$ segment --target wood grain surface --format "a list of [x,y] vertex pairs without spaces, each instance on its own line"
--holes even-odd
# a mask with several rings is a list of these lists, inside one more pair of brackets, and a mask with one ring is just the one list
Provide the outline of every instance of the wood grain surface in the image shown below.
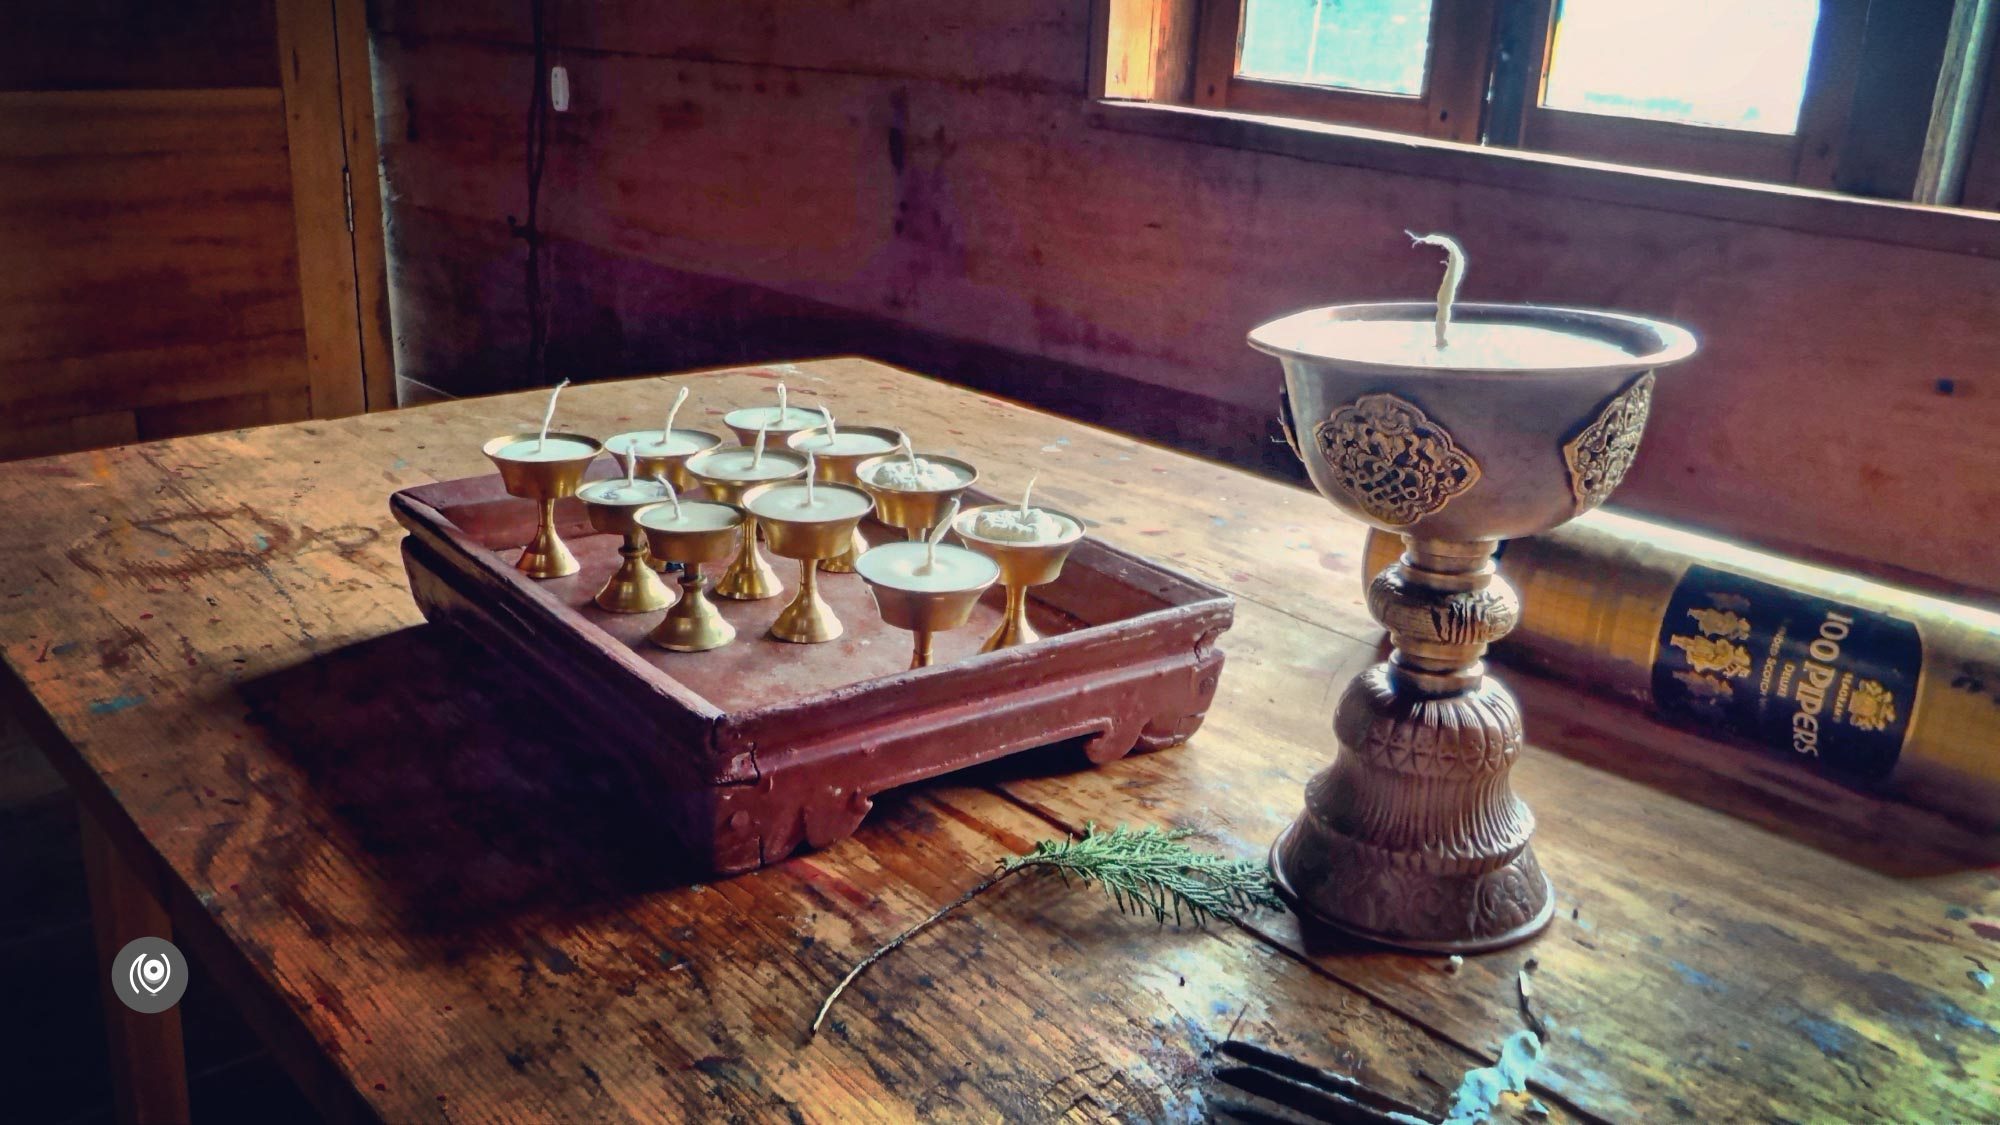
[[2000,889],[1994,844],[1921,813],[1739,765],[1611,703],[1517,677],[1533,742],[1514,778],[1541,822],[1538,848],[1561,899],[1556,924],[1536,942],[1465,964],[1308,941],[1288,915],[1191,932],[1121,917],[1095,893],[1015,881],[913,943],[865,976],[815,1042],[803,1034],[822,993],[865,951],[978,881],[997,857],[1093,822],[1205,825],[1230,855],[1259,857],[1331,750],[1330,709],[1344,681],[1375,658],[1379,635],[1359,605],[1361,531],[1311,494],[858,359],[573,387],[562,399],[566,427],[609,434],[656,416],[677,383],[694,389],[682,422],[702,425],[788,381],[798,402],[823,397],[843,420],[899,424],[926,446],[972,459],[1001,494],[1040,471],[1037,495],[1090,520],[1092,534],[1217,582],[1239,598],[1221,686],[1206,724],[1188,745],[1083,771],[1065,748],[884,796],[855,837],[762,872],[700,886],[663,879],[609,732],[569,729],[487,656],[422,625],[405,585],[386,497],[399,487],[484,472],[479,440],[540,415],[540,393],[454,402],[396,413],[189,438],[0,466],[10,521],[0,605],[6,667],[39,708],[26,717],[123,856],[167,894],[176,937],[251,1020],[330,1115],[393,1119],[1199,1119],[1210,1048],[1233,1032],[1429,1107],[1521,1025],[1516,974],[1528,967],[1552,1040],[1534,1090],[1560,1120],[1976,1120],[2000,1115],[2000,1002],[1968,974],[2000,958]]

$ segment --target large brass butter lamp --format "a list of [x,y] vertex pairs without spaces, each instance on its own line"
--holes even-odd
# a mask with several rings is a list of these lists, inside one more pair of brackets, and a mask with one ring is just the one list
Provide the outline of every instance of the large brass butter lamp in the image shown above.
[[1334,709],[1334,761],[1307,783],[1304,812],[1275,840],[1270,859],[1279,885],[1303,916],[1367,939],[1420,951],[1469,952],[1501,947],[1536,934],[1552,917],[1553,891],[1530,846],[1535,817],[1507,784],[1523,738],[1520,710],[1510,691],[1487,675],[1482,654],[1513,627],[1520,607],[1515,593],[1497,574],[1493,556],[1500,540],[1546,532],[1604,501],[1632,463],[1650,406],[1655,370],[1687,359],[1697,346],[1690,332],[1670,324],[1621,314],[1525,305],[1452,304],[1463,260],[1452,244],[1452,270],[1439,302],[1351,305],[1312,309],[1258,326],[1249,342],[1283,362],[1293,444],[1317,489],[1345,513],[1404,538],[1405,552],[1368,588],[1369,611],[1390,633],[1392,656],[1357,676]]

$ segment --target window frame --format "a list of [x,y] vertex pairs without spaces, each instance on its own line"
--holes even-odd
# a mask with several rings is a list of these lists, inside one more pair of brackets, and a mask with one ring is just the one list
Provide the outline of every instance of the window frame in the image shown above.
[[1434,0],[1423,94],[1415,96],[1354,90],[1307,83],[1245,77],[1238,73],[1246,0],[1207,0],[1203,3],[1196,56],[1195,105],[1258,114],[1305,117],[1465,143],[1479,143],[1488,70],[1500,0]]
[[1517,6],[1494,0],[1434,0],[1425,95],[1419,98],[1241,77],[1237,72],[1246,0],[1209,0],[1203,7],[1196,48],[1195,104],[1206,108],[1295,117],[1448,140],[1678,171],[1831,189],[1857,83],[1869,0],[1822,0],[1797,128],[1786,135],[1550,108],[1542,104],[1554,43],[1559,0],[1527,0]]

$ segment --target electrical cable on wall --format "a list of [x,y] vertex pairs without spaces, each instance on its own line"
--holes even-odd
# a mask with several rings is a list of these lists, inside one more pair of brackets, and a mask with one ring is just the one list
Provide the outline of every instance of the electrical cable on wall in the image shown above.
[[545,79],[551,43],[546,24],[544,0],[530,0],[534,66],[528,115],[525,160],[527,202],[524,222],[516,224],[514,233],[527,243],[524,286],[524,302],[528,320],[529,338],[525,375],[527,386],[548,383],[547,356],[549,330],[545,272],[546,256],[539,220],[542,175],[546,164],[550,109]]

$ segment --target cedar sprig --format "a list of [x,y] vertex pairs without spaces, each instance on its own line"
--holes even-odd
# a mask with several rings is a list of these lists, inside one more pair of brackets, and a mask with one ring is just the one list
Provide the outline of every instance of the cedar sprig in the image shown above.
[[1122,825],[1104,833],[1087,824],[1082,837],[1038,842],[1029,853],[1000,860],[1002,874],[1033,867],[1052,871],[1067,884],[1072,876],[1103,887],[1123,913],[1151,914],[1158,923],[1192,921],[1200,927],[1211,919],[1233,917],[1260,909],[1284,909],[1271,884],[1267,868],[1260,862],[1235,860],[1191,848],[1181,841],[1198,834],[1194,829],[1147,827],[1135,830]]
[[1028,853],[1000,859],[995,873],[951,902],[883,944],[858,963],[827,995],[808,1032],[815,1035],[838,997],[870,966],[971,900],[1014,875],[1031,870],[1051,871],[1068,884],[1072,877],[1103,887],[1123,913],[1150,914],[1162,925],[1171,917],[1176,926],[1190,919],[1199,926],[1214,918],[1232,918],[1260,909],[1284,910],[1263,863],[1230,859],[1189,848],[1183,841],[1200,833],[1190,828],[1132,830],[1122,825],[1102,834],[1088,822],[1081,837],[1039,841]]

